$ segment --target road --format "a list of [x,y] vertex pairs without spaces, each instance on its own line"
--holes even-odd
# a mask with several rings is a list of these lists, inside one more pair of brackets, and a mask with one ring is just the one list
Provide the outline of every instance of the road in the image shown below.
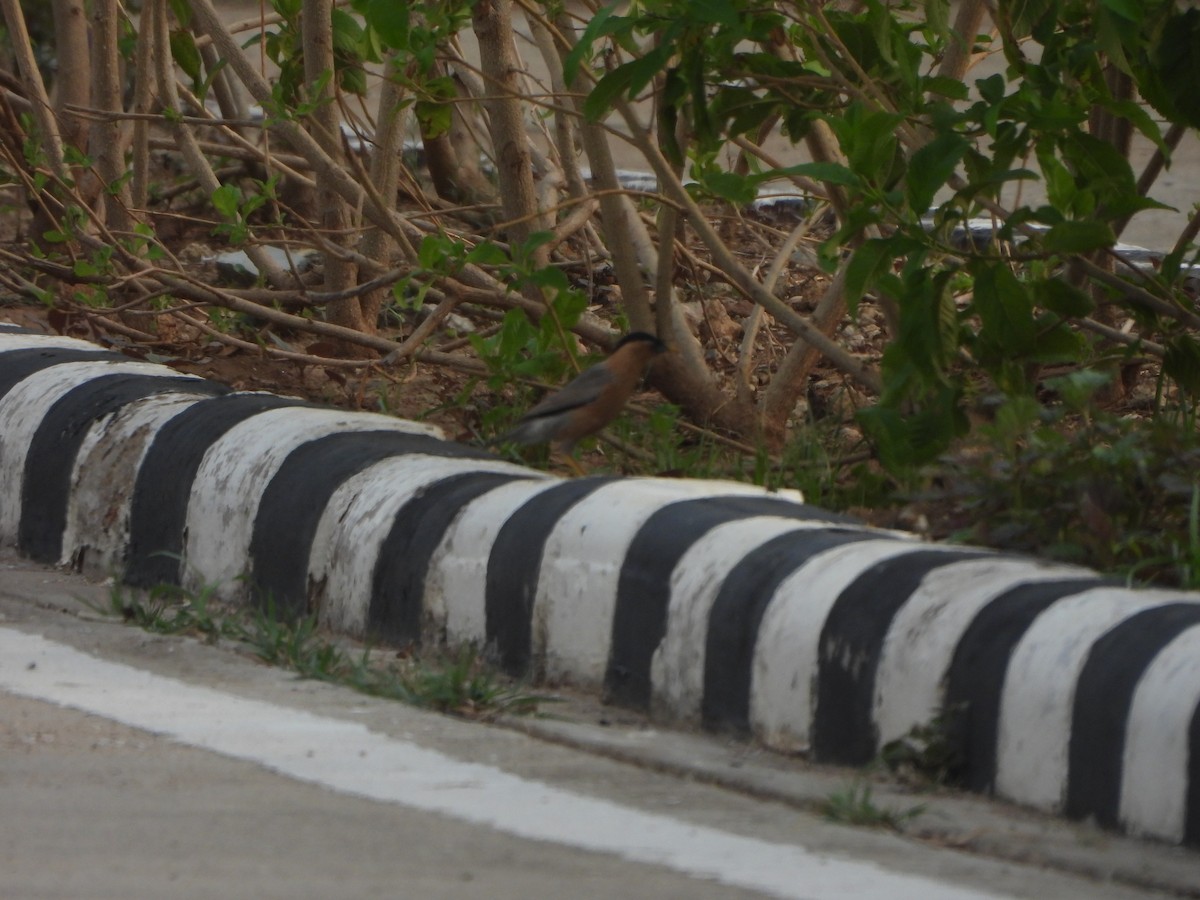
[[[1051,897],[1148,898],[1158,893],[955,851],[883,831],[834,825],[788,803],[713,786],[685,773],[690,759],[701,773],[705,753],[728,753],[722,742],[614,722],[608,739],[647,745],[661,764],[636,766],[507,728],[460,720],[364,697],[341,687],[298,680],[227,646],[209,646],[187,638],[155,636],[98,615],[91,607],[106,603],[106,589],[70,575],[0,558],[0,754],[0,894],[6,898],[273,897],[613,897],[947,898]],[[1196,860],[1180,851],[1146,847],[1148,865],[1158,853],[1196,874]],[[1087,839],[1106,857],[1114,851],[1094,836]],[[1137,855],[1137,843],[1112,840]]]

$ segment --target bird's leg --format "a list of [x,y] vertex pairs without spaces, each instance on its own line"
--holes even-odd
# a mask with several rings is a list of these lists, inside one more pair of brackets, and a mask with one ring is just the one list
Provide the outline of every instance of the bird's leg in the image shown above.
[[565,453],[561,455],[563,461],[576,477],[585,477],[587,473],[572,453]]

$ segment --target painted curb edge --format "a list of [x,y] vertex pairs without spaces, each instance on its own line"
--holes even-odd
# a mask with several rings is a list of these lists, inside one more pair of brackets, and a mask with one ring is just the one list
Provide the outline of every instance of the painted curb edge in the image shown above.
[[555,479],[445,440],[435,428],[380,415],[346,412],[269,394],[240,392],[71,339],[0,326],[0,542],[28,557],[145,587],[169,581],[193,588],[215,583],[228,599],[248,601],[251,584],[287,611],[315,610],[337,632],[398,643],[478,643],[514,674],[602,690],[609,701],[714,730],[754,736],[767,745],[831,763],[866,764],[887,743],[944,713],[945,735],[963,756],[962,779],[972,789],[1132,834],[1200,846],[1200,594],[1127,589],[1087,570],[970,548],[938,545],[868,527],[804,504],[798,496],[728,482],[638,478]]

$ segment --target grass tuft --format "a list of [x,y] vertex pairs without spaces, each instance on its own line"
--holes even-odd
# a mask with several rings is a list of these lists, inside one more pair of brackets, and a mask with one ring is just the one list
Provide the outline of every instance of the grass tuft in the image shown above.
[[900,831],[905,824],[923,814],[927,808],[923,803],[901,810],[881,807],[874,802],[870,784],[863,782],[855,782],[843,789],[832,793],[820,803],[820,811],[828,820],[842,824],[890,829]]
[[96,610],[157,634],[189,635],[214,645],[224,638],[246,646],[264,663],[289,669],[301,677],[343,685],[372,696],[396,700],[434,711],[484,720],[503,715],[538,715],[542,704],[554,701],[552,697],[531,693],[495,672],[474,646],[464,645],[454,652],[423,655],[388,653],[368,648],[354,654],[321,630],[315,614],[291,620],[281,615],[271,600],[252,610],[231,607],[218,601],[213,585],[192,593],[179,586],[161,585],[141,594],[112,587],[108,607]]

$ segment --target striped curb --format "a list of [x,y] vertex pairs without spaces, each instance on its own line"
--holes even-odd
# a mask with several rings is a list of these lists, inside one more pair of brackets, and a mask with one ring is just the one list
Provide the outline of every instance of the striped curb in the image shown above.
[[802,503],[798,495],[720,481],[595,477],[560,480],[444,440],[434,428],[379,415],[339,411],[269,394],[241,392],[74,340],[0,328],[0,543],[36,560],[118,577],[132,586],[215,584],[224,598],[248,602],[253,588],[288,612],[316,610],[325,624],[348,635],[397,643],[483,643],[508,673],[603,690],[609,701],[718,731],[755,736],[774,749],[806,752],[816,761],[858,765],[946,709],[945,735],[965,758],[963,777],[969,788],[1131,833],[1200,846],[1200,594],[1124,588],[1088,570],[970,548],[928,544],[906,535],[873,529]]

